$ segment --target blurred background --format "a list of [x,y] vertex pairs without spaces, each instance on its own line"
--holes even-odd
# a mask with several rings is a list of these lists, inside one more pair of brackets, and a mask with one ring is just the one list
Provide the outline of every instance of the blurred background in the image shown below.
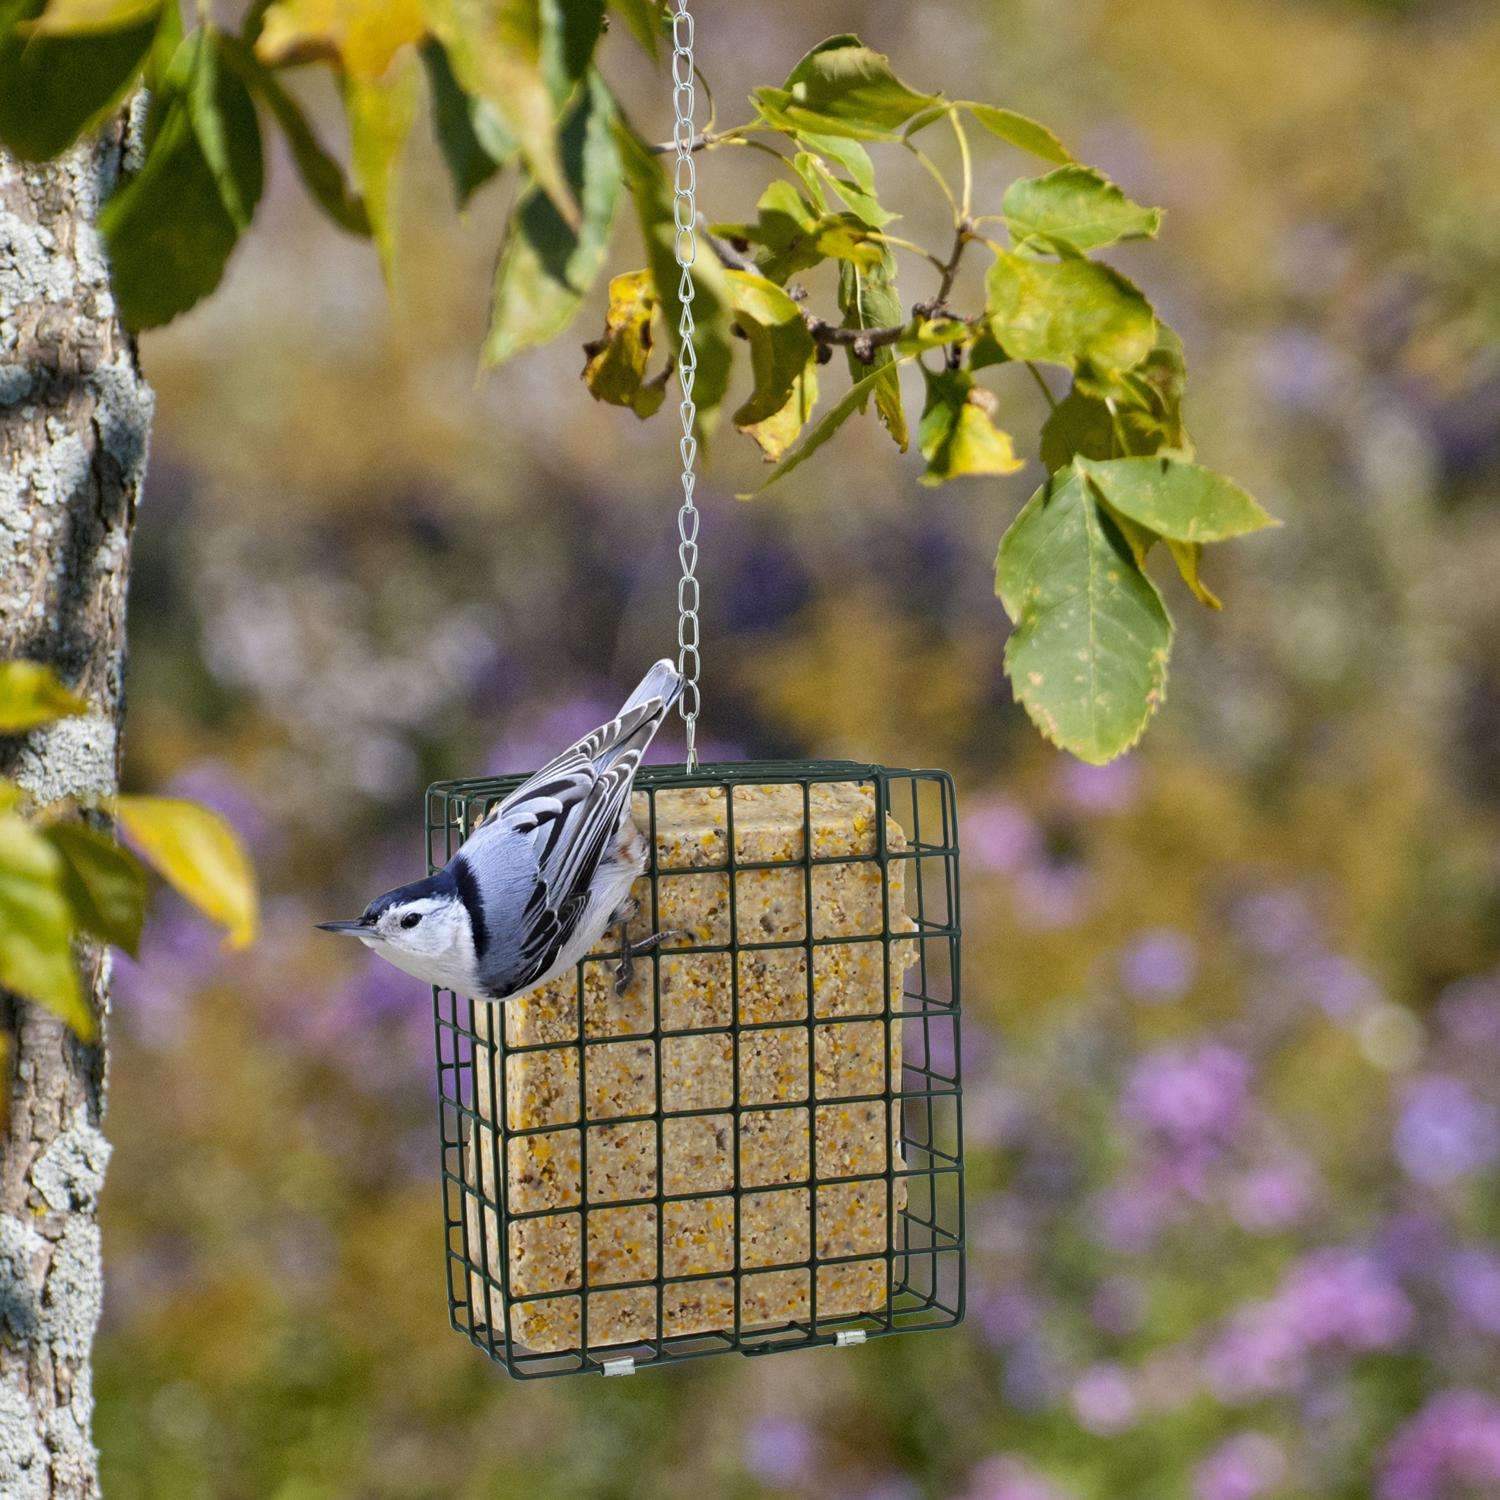
[[[1164,584],[1179,630],[1168,701],[1139,752],[1097,771],[1049,751],[1010,700],[991,562],[999,535],[1042,471],[925,490],[873,421],[854,425],[765,501],[736,502],[760,469],[752,445],[726,433],[704,483],[705,731],[714,758],[826,754],[950,768],[958,778],[964,858],[971,1316],[961,1330],[760,1361],[722,1358],[626,1381],[510,1382],[446,1326],[428,992],[310,928],[421,870],[422,788],[434,777],[528,768],[598,720],[674,638],[674,449],[668,425],[593,404],[577,377],[599,305],[564,340],[488,378],[475,377],[505,184],[456,217],[431,142],[419,131],[407,160],[395,305],[368,250],[316,217],[284,162],[218,296],[143,346],[159,414],[131,603],[129,782],[195,796],[227,813],[253,848],[267,891],[265,940],[240,956],[162,895],[139,964],[119,960],[104,1230],[109,1281],[96,1384],[106,1493],[123,1497],[827,1497],[831,1500],[1232,1500],[1303,1496],[1427,1500],[1500,1495],[1500,248],[1500,14],[1477,0],[807,0],[701,8],[699,48],[725,124],[824,34],[855,29],[914,83],[1031,112],[1168,220],[1161,241],[1116,256],[1182,333],[1192,373],[1189,417],[1203,461],[1237,477],[1288,524],[1209,559],[1222,616]],[[748,151],[701,164],[709,216],[743,218],[764,179]],[[937,196],[898,161],[880,164],[909,235],[946,243]],[[665,93],[621,36],[608,44],[642,127],[666,135]],[[1001,422],[1026,442],[1041,416],[1034,387],[996,380]],[[1029,164],[980,144],[981,212]],[[906,300],[932,291],[910,262]],[[613,269],[639,263],[621,236]]]

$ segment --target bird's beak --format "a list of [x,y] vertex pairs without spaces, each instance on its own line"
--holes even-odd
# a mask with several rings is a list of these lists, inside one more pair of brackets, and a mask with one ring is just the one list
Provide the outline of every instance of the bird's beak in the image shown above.
[[341,921],[321,922],[314,925],[321,930],[337,933],[357,935],[368,930],[370,925],[362,919]]

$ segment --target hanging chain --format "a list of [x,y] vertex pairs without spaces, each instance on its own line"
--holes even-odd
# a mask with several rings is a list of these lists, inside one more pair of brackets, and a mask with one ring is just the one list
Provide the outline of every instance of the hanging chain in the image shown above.
[[699,513],[695,503],[696,413],[693,391],[696,369],[693,266],[697,255],[695,129],[694,23],[685,0],[671,0],[675,167],[674,174],[675,257],[679,270],[679,346],[677,369],[680,396],[682,504],[678,516],[680,576],[678,588],[678,669],[685,682],[678,707],[685,729],[685,758],[688,771],[697,769],[696,726],[700,708],[699,585],[697,580]]

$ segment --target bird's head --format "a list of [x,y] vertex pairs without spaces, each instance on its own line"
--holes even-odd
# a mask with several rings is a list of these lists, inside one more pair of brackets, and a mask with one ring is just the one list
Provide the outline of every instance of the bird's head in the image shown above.
[[471,919],[451,874],[442,870],[430,878],[393,889],[374,899],[358,919],[315,924],[322,930],[354,936],[386,960],[418,977],[449,988],[472,973],[474,963],[474,945]]

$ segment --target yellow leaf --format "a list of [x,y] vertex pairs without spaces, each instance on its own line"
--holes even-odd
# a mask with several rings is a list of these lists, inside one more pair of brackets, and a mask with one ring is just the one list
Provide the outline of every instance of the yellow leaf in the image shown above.
[[387,284],[395,285],[395,236],[393,209],[397,165],[412,123],[416,102],[415,66],[408,57],[386,79],[378,80],[350,75],[344,85],[345,108],[350,132],[352,173],[360,193]]
[[45,10],[35,21],[23,26],[27,36],[61,36],[99,33],[131,28],[150,20],[161,8],[162,0],[50,0]]
[[0,815],[0,985],[57,1013],[83,1040],[92,1041],[97,1035],[97,1020],[84,995],[72,953],[73,916],[61,887],[62,861],[53,847],[20,817]]
[[0,663],[0,735],[21,733],[59,718],[86,714],[87,707],[82,700],[63,685],[51,668],[32,661],[14,660]]
[[122,796],[117,799],[116,817],[148,863],[187,900],[227,930],[227,945],[236,949],[250,944],[258,933],[258,891],[252,866],[234,830],[220,816],[190,801],[152,796]]
[[420,40],[426,31],[421,0],[277,0],[268,7],[255,50],[261,61],[270,65],[317,60],[335,62],[352,78],[374,80],[385,74],[398,51]]

